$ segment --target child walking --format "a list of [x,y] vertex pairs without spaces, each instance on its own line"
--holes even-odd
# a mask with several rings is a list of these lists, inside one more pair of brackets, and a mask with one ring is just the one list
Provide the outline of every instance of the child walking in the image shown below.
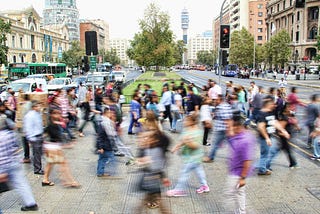
[[204,193],[208,193],[210,190],[207,183],[205,173],[202,164],[203,150],[201,145],[202,141],[203,133],[198,126],[198,115],[194,112],[185,117],[184,122],[184,128],[179,141],[180,143],[174,147],[172,151],[173,153],[180,150],[184,163],[181,174],[179,177],[178,183],[174,189],[167,191],[167,196],[172,197],[186,196],[187,194],[185,190],[188,179],[189,174],[194,170],[199,180],[201,185],[196,191],[198,194]]

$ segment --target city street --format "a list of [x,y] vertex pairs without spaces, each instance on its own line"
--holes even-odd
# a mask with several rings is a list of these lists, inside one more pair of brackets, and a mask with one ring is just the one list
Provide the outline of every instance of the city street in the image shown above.
[[[23,165],[27,177],[32,187],[33,192],[40,208],[38,212],[33,213],[67,214],[78,213],[82,214],[127,213],[132,213],[135,206],[140,203],[143,195],[134,190],[139,177],[136,165],[125,166],[126,157],[119,157],[119,174],[122,179],[111,180],[96,177],[97,155],[93,153],[95,140],[92,127],[90,124],[85,131],[86,137],[80,138],[74,148],[65,150],[73,175],[83,186],[79,189],[62,188],[58,178],[58,165],[54,169],[51,179],[56,185],[52,187],[41,187],[42,176],[33,175],[32,165]],[[297,214],[312,213],[320,213],[320,198],[319,165],[298,153],[294,152],[301,169],[289,169],[287,160],[283,152],[276,158],[272,175],[264,177],[253,176],[247,179],[247,205],[248,213],[293,213]],[[226,144],[218,151],[215,163],[204,164],[211,192],[207,194],[198,195],[195,191],[199,184],[193,174],[189,182],[188,191],[189,195],[181,198],[163,198],[173,213],[202,213],[206,214],[213,213],[226,213],[224,190],[227,174],[226,162],[228,158],[228,148]],[[0,207],[4,214],[20,213],[21,201],[15,190],[0,195]],[[169,154],[168,175],[172,183],[176,184],[181,166],[181,158],[175,154]],[[135,136],[124,134],[122,140],[135,151],[137,142]],[[179,141],[178,134],[173,134],[168,131],[168,122],[164,122],[164,131],[170,136],[173,145]],[[123,125],[124,133],[126,133],[129,118],[125,117]],[[149,213],[157,213],[157,209],[147,211]],[[259,151],[256,147],[257,157]],[[127,112],[127,107],[123,110]]]

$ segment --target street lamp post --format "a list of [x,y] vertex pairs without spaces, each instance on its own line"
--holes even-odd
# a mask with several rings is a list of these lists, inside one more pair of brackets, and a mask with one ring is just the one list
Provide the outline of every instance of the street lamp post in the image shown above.
[[256,25],[255,14],[253,13],[249,14],[253,16],[253,24],[254,22],[253,26],[254,30],[253,28],[253,46],[254,44],[253,53],[253,69],[255,70],[256,65],[255,67],[256,61],[255,63],[256,53],[256,38],[255,40],[256,34]]

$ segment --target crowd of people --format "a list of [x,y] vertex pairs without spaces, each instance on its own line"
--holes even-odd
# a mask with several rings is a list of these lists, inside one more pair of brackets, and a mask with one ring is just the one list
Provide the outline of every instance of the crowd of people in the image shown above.
[[[16,152],[19,147],[15,124],[15,116],[17,108],[17,101],[12,92],[7,93],[9,97],[0,102],[0,163],[0,183],[10,182],[13,188],[17,189],[25,203],[21,211],[37,210],[38,206],[19,162],[28,164],[32,162],[34,174],[43,176],[41,186],[46,187],[56,186],[50,179],[53,164],[59,165],[62,185],[69,188],[82,188],[73,176],[63,149],[75,147],[77,137],[84,138],[87,134],[85,128],[89,121],[93,124],[95,135],[95,152],[98,156],[96,174],[97,178],[120,179],[116,156],[123,156],[127,158],[126,165],[136,164],[140,167],[141,181],[135,186],[146,194],[144,200],[137,208],[137,214],[143,208],[160,208],[162,213],[171,213],[161,198],[161,186],[171,186],[170,175],[166,174],[168,152],[179,153],[183,161],[180,177],[172,189],[165,194],[170,197],[187,196],[186,186],[190,173],[194,171],[199,181],[199,187],[194,191],[199,194],[210,192],[203,164],[215,161],[216,154],[223,143],[227,142],[230,148],[229,159],[229,174],[226,194],[231,201],[228,207],[240,213],[245,213],[245,194],[246,178],[254,172],[255,143],[260,146],[260,157],[256,172],[260,176],[272,175],[272,163],[278,152],[282,149],[287,153],[290,169],[300,168],[292,152],[289,141],[293,133],[302,130],[295,115],[298,105],[306,107],[307,117],[305,124],[310,132],[306,147],[313,147],[314,155],[312,159],[320,161],[320,149],[319,145],[320,127],[318,95],[312,95],[310,104],[305,104],[298,99],[297,88],[292,87],[289,94],[283,89],[285,83],[279,84],[279,88],[270,88],[266,93],[264,88],[251,81],[249,88],[239,85],[234,85],[231,81],[227,82],[225,91],[211,78],[200,90],[193,84],[185,85],[184,81],[178,85],[174,82],[164,82],[160,95],[147,84],[140,84],[133,93],[129,113],[129,123],[127,134],[135,136],[138,146],[137,152],[131,150],[121,138],[123,134],[122,125],[123,115],[122,106],[123,102],[121,90],[115,90],[111,81],[104,92],[101,88],[93,89],[82,84],[77,89],[59,90],[48,97],[49,108],[48,125],[44,127],[40,102],[25,95],[22,112],[23,117],[22,142],[24,149],[24,159],[17,161],[18,156]],[[168,132],[179,135],[178,144],[172,145]],[[42,161],[43,155],[45,159],[45,167]],[[30,153],[30,145],[32,149],[32,159]],[[206,155],[205,148],[210,148]]]

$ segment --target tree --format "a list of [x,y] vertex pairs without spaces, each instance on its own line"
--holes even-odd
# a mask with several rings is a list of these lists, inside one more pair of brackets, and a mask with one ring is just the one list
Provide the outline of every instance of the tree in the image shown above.
[[213,65],[215,58],[214,53],[216,53],[212,50],[210,51],[204,50],[197,52],[197,64],[208,65]]
[[78,66],[80,66],[82,63],[82,58],[85,54],[85,50],[80,47],[80,42],[78,41],[72,41],[71,44],[71,48],[68,50],[63,52],[62,56],[62,60],[60,60],[68,66],[68,67],[72,68]]
[[277,69],[280,64],[281,68],[284,68],[285,63],[287,63],[291,55],[291,51],[290,46],[291,41],[289,33],[285,30],[282,30],[280,31],[270,39],[271,50],[272,58],[274,65],[275,65]]
[[[316,60],[318,60],[319,62],[320,58],[320,35],[318,36],[317,37],[317,44],[316,44],[318,55],[317,53]],[[320,29],[319,27],[319,31],[320,33]]]
[[1,68],[1,64],[7,64],[7,54],[9,49],[7,45],[6,47],[7,35],[7,34],[11,32],[11,23],[9,22],[5,22],[4,20],[0,19],[0,66]]
[[183,55],[187,49],[185,47],[184,41],[182,40],[178,40],[174,45],[174,51],[173,56],[175,60],[175,63],[173,64],[182,64],[183,62]]
[[120,64],[121,62],[121,60],[117,55],[116,49],[112,49],[109,51],[105,51],[104,56],[104,61],[107,62],[108,62],[113,65]]
[[240,66],[240,67],[244,66],[253,65],[254,49],[254,40],[253,36],[249,33],[249,31],[244,28],[243,28],[239,31],[234,31],[231,36],[231,42],[229,54],[229,60],[230,64],[236,64]]
[[138,65],[149,66],[156,66],[156,71],[158,71],[160,66],[170,66],[175,63],[174,54],[174,50],[173,33],[170,29],[169,19],[171,19],[167,13],[161,12],[159,7],[156,4],[152,3],[146,8],[144,16],[144,19],[139,21],[141,32],[135,34],[134,38],[131,42],[131,48],[126,52],[131,59],[135,60]]

